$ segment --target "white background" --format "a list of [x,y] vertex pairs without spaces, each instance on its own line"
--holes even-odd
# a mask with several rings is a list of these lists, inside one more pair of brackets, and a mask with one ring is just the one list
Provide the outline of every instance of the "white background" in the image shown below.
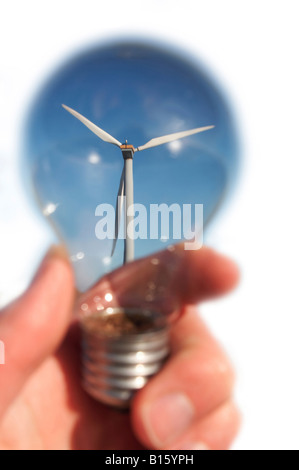
[[243,165],[238,184],[231,200],[214,225],[209,241],[214,246],[236,259],[242,270],[242,282],[235,294],[202,307],[205,317],[228,351],[236,366],[238,378],[236,397],[244,416],[243,428],[235,444],[234,449],[299,449],[298,421],[299,417],[298,340],[299,323],[298,292],[298,245],[299,229],[297,204],[298,198],[298,141],[299,115],[298,14],[296,1],[256,0],[247,1],[233,0],[174,0],[112,1],[106,2],[89,0],[43,1],[8,1],[1,5],[0,24],[0,238],[0,305],[24,289],[41,253],[45,251],[51,237],[46,227],[26,206],[26,196],[19,185],[17,171],[21,147],[22,120],[36,88],[49,73],[70,54],[99,40],[126,35],[151,38],[175,45],[201,59],[216,76],[227,91],[239,120],[243,144]]

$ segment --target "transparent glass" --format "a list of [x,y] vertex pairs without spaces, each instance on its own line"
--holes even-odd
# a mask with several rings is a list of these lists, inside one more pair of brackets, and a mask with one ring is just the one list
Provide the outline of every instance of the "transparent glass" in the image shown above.
[[[113,258],[110,257],[112,240],[99,240],[94,231],[99,218],[95,214],[96,208],[100,203],[115,204],[123,163],[121,152],[117,147],[102,141],[61,107],[62,102],[78,111],[120,141],[139,146],[158,136],[208,125],[215,125],[215,129],[155,148],[145,150],[134,155],[134,191],[135,203],[144,205],[149,212],[149,204],[204,204],[204,222],[207,223],[223,200],[233,179],[237,162],[237,144],[235,128],[226,100],[213,80],[200,65],[177,53],[161,47],[135,42],[122,42],[95,47],[81,53],[59,68],[38,93],[31,109],[27,125],[25,153],[34,189],[42,210],[68,248],[75,271],[77,286],[80,291],[86,291],[105,274],[122,265],[123,261],[123,241],[119,239]],[[136,239],[135,244],[135,258],[141,258],[178,242],[170,235],[169,239]]]

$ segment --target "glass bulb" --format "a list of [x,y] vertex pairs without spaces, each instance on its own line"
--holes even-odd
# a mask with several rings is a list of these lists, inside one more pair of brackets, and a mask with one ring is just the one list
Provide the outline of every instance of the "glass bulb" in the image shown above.
[[[83,292],[78,304],[84,337],[86,378],[96,377],[95,371],[101,369],[100,383],[95,379],[94,388],[106,390],[95,394],[98,398],[119,406],[129,401],[132,388],[123,386],[128,378],[121,376],[120,370],[134,377],[136,389],[142,387],[149,376],[160,367],[167,353],[165,327],[171,320],[176,309],[172,304],[169,280],[172,275],[171,266],[164,267],[168,274],[161,279],[159,259],[151,254],[168,247],[169,253],[179,240],[175,225],[165,231],[161,224],[151,233],[151,211],[160,204],[180,206],[202,204],[204,225],[208,222],[224,198],[233,179],[237,160],[237,144],[234,126],[227,103],[215,83],[202,68],[176,53],[161,47],[135,42],[124,42],[100,46],[79,54],[57,70],[40,91],[32,107],[28,120],[25,151],[35,192],[44,215],[52,224],[58,236],[67,246],[74,269],[78,290]],[[99,231],[106,207],[114,209],[125,157],[124,149],[120,149],[96,135],[61,107],[63,103],[75,110],[113,137],[120,144],[132,144],[134,156],[134,190],[135,228],[139,235],[134,241],[135,259],[149,257],[147,262],[153,269],[149,275],[138,274],[142,282],[133,290],[123,281],[104,292],[100,282],[99,293],[95,285],[98,280],[123,264],[126,227],[120,219],[119,237],[112,257],[113,237],[100,238]],[[214,129],[137,152],[138,148],[154,138],[210,125],[214,125]],[[162,355],[151,368],[147,365],[146,352],[153,339],[151,353],[160,349]],[[135,353],[134,372],[125,367],[120,359]],[[146,216],[136,224],[138,208],[144,208]],[[102,346],[93,350],[100,337]],[[115,377],[124,379],[116,387]],[[120,324],[123,332],[121,341],[119,332]]]

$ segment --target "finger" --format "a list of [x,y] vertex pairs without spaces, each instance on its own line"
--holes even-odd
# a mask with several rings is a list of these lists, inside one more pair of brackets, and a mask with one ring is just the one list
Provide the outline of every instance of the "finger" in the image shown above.
[[173,281],[173,286],[179,293],[181,303],[186,304],[195,304],[203,300],[213,297],[225,294],[233,289],[236,285],[239,279],[239,270],[236,264],[230,258],[218,253],[211,248],[205,247],[195,251],[183,251],[181,246],[182,255],[178,270]]
[[178,440],[170,449],[177,450],[229,450],[239,430],[241,421],[241,416],[239,411],[235,404],[231,401],[228,401],[205,417],[196,421],[190,428],[188,432],[184,436],[183,440]]
[[199,318],[194,308],[189,308],[174,327],[172,334],[172,347],[173,353],[169,360],[159,374],[155,377],[136,395],[132,409],[132,421],[136,434],[143,444],[150,448],[162,449],[180,440],[196,421],[207,415],[231,398],[234,381],[234,373],[229,361],[219,345]]
[[71,268],[65,257],[60,249],[55,248],[50,250],[43,262],[29,289],[24,295],[9,306],[0,314],[0,335],[5,347],[5,365],[1,366],[0,372],[1,376],[0,399],[0,415],[7,406],[14,398],[28,377],[50,353],[56,349],[63,337],[69,324],[73,300],[73,276]]
[[166,314],[170,314],[181,309],[184,304],[195,304],[202,300],[228,292],[236,285],[239,276],[238,267],[229,259],[208,248],[204,247],[196,251],[185,251],[181,244],[154,255],[128,264],[111,273],[106,276],[86,294],[80,297],[80,302],[89,306],[90,310],[94,310],[93,299],[100,299],[104,308],[112,305],[105,304],[106,295],[109,291],[109,303],[113,295],[114,306],[139,307],[146,304],[152,309],[157,309]]

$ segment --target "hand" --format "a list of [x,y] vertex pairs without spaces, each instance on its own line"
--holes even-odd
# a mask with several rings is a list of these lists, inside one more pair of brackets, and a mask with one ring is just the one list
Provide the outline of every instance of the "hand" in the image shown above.
[[[239,424],[239,414],[232,400],[234,376],[230,363],[219,345],[209,332],[199,317],[194,305],[207,298],[226,293],[236,284],[238,276],[237,267],[230,261],[205,247],[198,251],[167,254],[167,267],[174,259],[177,267],[172,282],[174,304],[180,309],[180,317],[171,330],[172,355],[160,373],[155,377],[135,396],[130,413],[123,413],[96,402],[83,391],[80,384],[79,329],[73,317],[74,289],[73,274],[65,256],[57,249],[51,250],[43,262],[31,286],[25,294],[0,313],[0,340],[5,344],[5,364],[0,366],[0,449],[114,449],[228,449],[236,434]],[[122,268],[108,277],[111,286],[116,285],[117,276],[128,280],[128,285],[146,261],[136,262]],[[157,276],[165,266],[162,262],[157,269]],[[165,259],[165,251],[156,256],[161,260]]]

